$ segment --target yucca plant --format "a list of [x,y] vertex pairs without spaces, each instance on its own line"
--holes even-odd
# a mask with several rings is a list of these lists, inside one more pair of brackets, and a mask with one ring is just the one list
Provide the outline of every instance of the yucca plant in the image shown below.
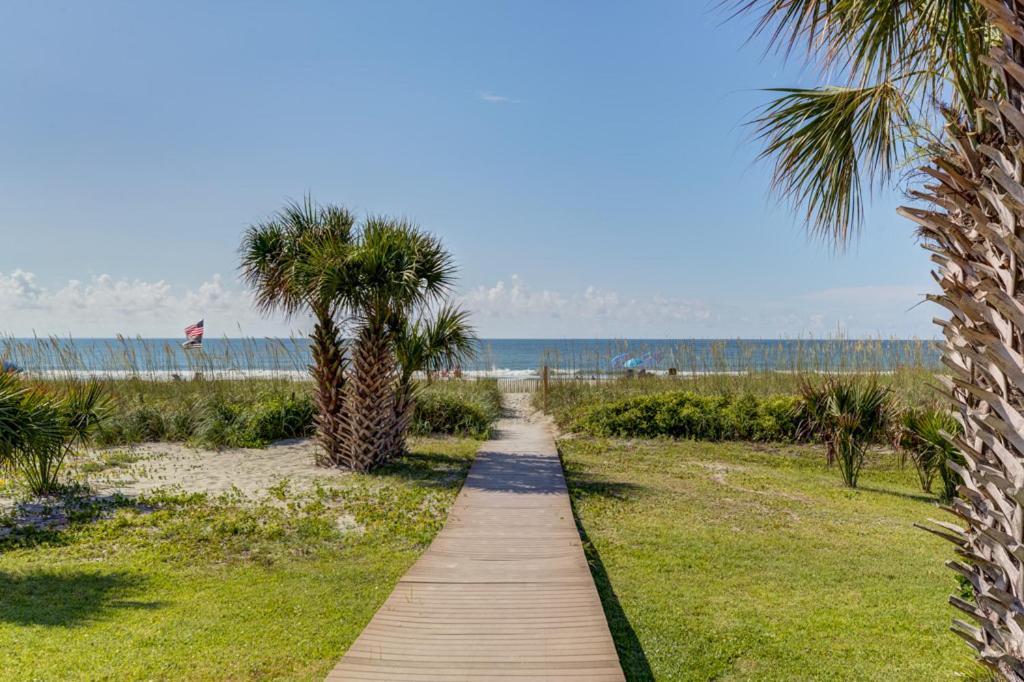
[[37,439],[30,447],[22,448],[15,457],[15,465],[29,490],[36,495],[52,494],[60,489],[60,473],[67,458],[77,450],[91,445],[95,434],[109,414],[109,402],[102,386],[94,381],[69,385],[62,396],[33,398],[36,423],[59,437]]
[[21,453],[34,448],[47,448],[59,442],[62,434],[59,422],[55,417],[51,402],[40,392],[31,390],[12,374],[0,374],[0,466],[7,468],[14,468]]
[[826,447],[831,449],[845,484],[851,488],[855,488],[869,447],[884,440],[889,431],[892,417],[892,401],[890,388],[881,385],[873,378],[831,376],[816,385],[805,382],[801,392],[804,402],[815,405],[813,412],[804,412],[805,421],[801,427],[805,432],[816,434]]
[[963,466],[963,458],[952,439],[962,434],[962,428],[950,410],[941,408],[912,408],[904,411],[901,418],[898,441],[899,447],[911,457],[918,474],[924,492],[932,492],[933,482],[937,475],[943,487],[938,494],[941,501],[950,502],[955,496],[961,479],[952,466]]
[[[319,206],[308,197],[301,203],[290,203],[270,220],[251,226],[244,235],[240,249],[242,277],[253,290],[257,307],[265,313],[278,311],[290,316],[309,313],[315,323],[310,335],[313,364],[308,368],[316,385],[317,437],[321,449],[317,459],[319,464],[349,466],[352,462],[348,449],[352,438],[345,406],[345,385],[348,360],[342,334],[343,317],[354,292],[345,265],[355,247],[354,216],[344,208],[336,206]],[[329,279],[321,276],[327,268],[336,275]]]

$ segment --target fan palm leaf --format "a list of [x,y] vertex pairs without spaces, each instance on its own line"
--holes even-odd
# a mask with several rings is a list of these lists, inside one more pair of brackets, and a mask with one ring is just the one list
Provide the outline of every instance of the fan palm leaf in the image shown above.
[[[312,362],[309,368],[316,385],[317,437],[321,447],[317,462],[327,465],[351,466],[347,449],[351,439],[344,401],[347,364],[348,360],[338,317],[348,308],[353,297],[353,279],[336,274],[345,272],[356,242],[355,217],[343,207],[318,205],[308,196],[301,203],[291,202],[269,220],[252,226],[244,234],[240,248],[240,269],[242,278],[252,290],[256,306],[262,313],[282,312],[289,316],[305,313],[312,315],[314,325],[310,335]],[[334,277],[324,277],[325,272],[335,273]]]

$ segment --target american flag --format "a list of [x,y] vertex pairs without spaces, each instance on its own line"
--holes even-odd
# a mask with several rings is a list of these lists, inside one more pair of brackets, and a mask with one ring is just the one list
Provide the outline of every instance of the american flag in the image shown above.
[[199,322],[193,325],[186,327],[184,331],[187,339],[185,346],[197,346],[201,344],[204,331],[204,321],[200,320]]

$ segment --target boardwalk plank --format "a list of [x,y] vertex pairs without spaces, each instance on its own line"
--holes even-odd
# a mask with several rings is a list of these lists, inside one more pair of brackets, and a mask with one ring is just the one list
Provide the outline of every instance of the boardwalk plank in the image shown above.
[[501,420],[497,438],[482,445],[443,530],[399,584],[327,679],[331,682],[388,680],[398,682],[534,680],[620,682],[624,679],[572,515],[562,468],[552,437],[543,425],[520,419]]

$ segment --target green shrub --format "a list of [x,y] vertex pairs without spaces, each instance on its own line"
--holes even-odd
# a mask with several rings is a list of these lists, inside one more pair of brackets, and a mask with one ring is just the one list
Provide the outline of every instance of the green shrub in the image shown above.
[[760,397],[753,395],[727,396],[702,395],[686,391],[671,392],[641,396],[585,408],[578,413],[574,421],[575,428],[584,432],[601,436],[650,438],[663,437],[714,440],[792,441],[797,439],[796,409],[799,401],[795,396]]
[[834,456],[846,485],[855,488],[868,447],[882,441],[893,432],[894,405],[891,388],[877,382],[874,377],[868,377],[833,375],[819,381],[804,383],[801,388],[802,396],[800,420],[801,431],[817,437],[825,445],[830,456]]
[[165,412],[152,405],[144,403],[132,403],[127,405],[122,404],[115,407],[113,413],[98,434],[96,440],[97,444],[105,446],[177,439],[168,439],[168,431],[165,421]]
[[933,479],[938,476],[943,488],[938,495],[944,502],[954,499],[961,479],[950,464],[964,466],[963,456],[952,441],[951,437],[962,435],[963,431],[961,424],[956,420],[948,408],[911,408],[903,412],[899,433],[899,448],[910,455],[918,473],[922,488],[926,492],[931,492]]
[[60,393],[48,393],[39,388],[29,388],[13,377],[0,375],[0,464],[16,472],[33,495],[45,495],[55,493],[61,488],[60,472],[67,457],[81,448],[90,446],[97,429],[106,418],[108,401],[102,386],[95,382],[73,383],[64,386]]
[[[109,380],[104,386],[112,399],[108,417],[95,437],[95,444],[106,447],[158,441],[189,442],[204,447],[263,447],[276,440],[312,436],[315,428],[315,407],[309,382],[249,380],[145,381],[133,380]],[[496,381],[440,381],[419,385],[417,393],[419,406],[414,417],[414,433],[460,434],[489,438],[491,425],[501,415],[501,394]],[[62,390],[63,382],[38,382],[43,390]]]
[[307,396],[297,396],[293,393],[289,396],[271,396],[247,406],[242,413],[240,421],[246,440],[266,444],[278,440],[311,436],[314,429],[315,408],[312,399]]
[[479,438],[490,438],[493,423],[501,416],[501,393],[496,382],[492,381],[442,381],[423,385],[417,395],[414,414],[410,430],[413,435],[438,434],[464,435]]
[[306,394],[284,396],[272,394],[261,396],[253,396],[249,402],[240,403],[231,401],[216,392],[204,401],[199,409],[202,415],[194,432],[193,441],[207,447],[264,447],[274,441],[313,435],[315,409],[311,397]]

